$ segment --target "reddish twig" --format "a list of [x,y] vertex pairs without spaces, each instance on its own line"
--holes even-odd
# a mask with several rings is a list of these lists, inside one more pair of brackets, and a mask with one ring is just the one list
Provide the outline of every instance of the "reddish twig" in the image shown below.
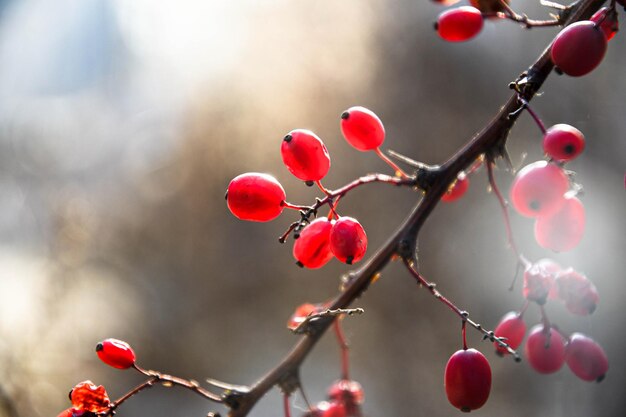
[[428,290],[436,299],[440,301],[461,318],[463,322],[462,327],[462,333],[464,349],[467,349],[465,330],[466,323],[470,325],[483,334],[484,338],[496,343],[501,347],[506,349],[510,353],[511,353],[516,361],[520,361],[521,359],[518,353],[507,344],[503,338],[496,337],[493,331],[485,329],[481,324],[477,323],[470,318],[468,312],[459,308],[451,301],[440,293],[436,288],[436,284],[428,281],[424,278],[421,275],[415,268],[415,260],[405,258],[404,263],[408,270],[418,283],[422,287]]

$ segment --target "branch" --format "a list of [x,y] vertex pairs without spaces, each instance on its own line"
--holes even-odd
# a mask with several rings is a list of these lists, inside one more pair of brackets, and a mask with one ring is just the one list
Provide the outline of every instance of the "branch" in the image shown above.
[[[405,259],[412,259],[415,253],[417,237],[421,228],[459,172],[467,168],[478,158],[484,154],[491,158],[506,156],[505,144],[510,130],[521,113],[515,111],[521,106],[520,97],[527,102],[531,101],[554,67],[550,57],[550,44],[540,56],[510,87],[516,91],[490,122],[465,145],[440,167],[432,168],[427,173],[430,180],[424,197],[414,207],[409,215],[383,246],[357,269],[351,273],[343,291],[332,302],[328,309],[345,309],[367,289],[372,280],[389,262],[395,256],[400,256]],[[245,417],[263,395],[276,385],[284,386],[289,381],[298,380],[298,370],[313,348],[337,317],[324,317],[316,321],[316,330],[302,336],[287,355],[273,368],[253,385],[239,391],[226,391],[223,395],[224,402],[230,407],[229,417]],[[565,25],[588,18],[603,4],[605,0],[583,0],[572,5]],[[425,173],[418,169],[416,178]]]

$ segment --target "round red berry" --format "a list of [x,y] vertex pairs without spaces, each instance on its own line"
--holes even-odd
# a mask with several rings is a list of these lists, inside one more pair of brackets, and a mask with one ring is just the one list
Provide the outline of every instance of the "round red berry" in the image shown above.
[[537,372],[545,374],[553,373],[559,370],[563,365],[565,358],[565,340],[556,328],[545,328],[543,324],[537,324],[530,331],[525,347],[525,355],[529,363]]
[[246,220],[262,222],[270,221],[279,216],[282,212],[286,196],[284,189],[278,181],[273,177],[267,174],[259,173],[245,173],[234,178],[229,184],[226,196],[228,207],[234,216],[242,220]]
[[349,144],[358,150],[363,151],[368,151],[376,149],[385,141],[385,130],[382,122],[376,114],[368,109],[360,106],[356,106],[350,108],[342,113],[340,126],[343,135]]
[[[506,340],[503,340],[513,349],[517,349],[521,343],[525,335],[526,329],[526,325],[519,312],[509,312],[499,322],[494,331],[495,336]],[[498,342],[494,342],[497,354],[504,355],[508,353],[507,349],[499,345]]]
[[559,252],[569,251],[578,245],[583,236],[585,228],[585,212],[583,204],[575,197],[567,197],[561,206],[557,211],[545,216],[541,216],[536,219],[534,231],[537,243],[544,248]]
[[330,166],[330,157],[327,148],[320,138],[310,130],[300,129],[296,129],[287,134],[284,138],[281,145],[281,153],[284,164],[293,175],[304,181],[317,181],[322,179],[328,173]]
[[526,166],[518,172],[513,181],[510,192],[511,202],[514,208],[521,214],[528,217],[544,216],[552,213],[558,210],[564,201],[564,193],[569,189],[569,181],[566,175],[560,167],[556,165],[542,160],[530,164]]
[[572,76],[581,76],[590,72],[598,66],[604,57],[607,47],[607,40],[603,31],[593,21],[579,21],[568,26],[561,31],[556,37],[551,48],[551,57],[554,64],[562,71],[566,74]]
[[356,219],[349,217],[340,217],[332,227],[330,234],[330,248],[335,257],[343,263],[352,264],[362,259],[367,249],[367,236],[362,226]]
[[110,338],[101,342],[96,345],[96,351],[99,358],[108,365],[120,369],[126,369],[131,367],[134,365],[136,358],[133,350],[128,343],[117,339]]
[[364,399],[364,393],[361,384],[353,380],[342,379],[334,382],[328,390],[328,397],[331,401],[340,402],[347,404],[354,404],[358,405],[363,403]]
[[469,187],[469,179],[464,172],[460,172],[457,176],[457,178],[454,182],[442,196],[441,200],[445,202],[452,202],[457,200],[461,198],[465,194]]
[[481,12],[477,8],[470,6],[462,6],[457,8],[446,10],[439,15],[436,25],[437,32],[441,38],[447,41],[454,42],[466,41],[476,36],[482,30],[483,24],[483,18]]
[[566,349],[565,359],[568,366],[573,373],[578,377],[586,381],[595,381],[599,382],[603,380],[608,369],[608,360],[606,354],[600,345],[590,338],[580,333],[575,333],[570,336]]
[[544,151],[549,157],[558,162],[568,162],[574,159],[584,150],[585,144],[585,139],[583,134],[579,130],[572,126],[565,124],[558,124],[549,128],[543,138],[543,147]]
[[460,350],[453,354],[448,361],[445,369],[444,382],[445,390],[449,401],[454,407],[466,412],[480,408],[485,404],[489,396],[491,384],[491,371],[489,363],[482,353],[474,349],[469,349],[465,350]]

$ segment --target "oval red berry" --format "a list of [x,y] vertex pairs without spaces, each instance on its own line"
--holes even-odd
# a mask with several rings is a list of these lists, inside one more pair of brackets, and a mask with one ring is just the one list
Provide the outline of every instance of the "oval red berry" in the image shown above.
[[341,118],[341,130],[344,137],[348,143],[358,150],[363,151],[369,151],[377,148],[385,141],[385,130],[382,122],[375,113],[368,109],[360,106],[356,106],[350,108],[342,113]]
[[585,139],[583,134],[579,130],[572,126],[565,124],[558,124],[549,128],[543,138],[543,148],[546,155],[558,162],[569,162],[578,156],[585,149]]
[[604,379],[605,375],[608,370],[608,360],[606,354],[600,345],[590,338],[580,333],[575,333],[570,336],[566,350],[566,362],[571,371],[579,378],[586,381],[600,381]]
[[226,196],[228,207],[233,215],[242,220],[264,222],[272,220],[280,215],[283,210],[283,206],[286,196],[284,189],[278,181],[270,175],[261,173],[245,173],[234,178],[229,184]]
[[328,173],[330,166],[330,157],[327,148],[320,138],[310,130],[300,129],[296,129],[287,134],[283,140],[281,146],[281,153],[284,164],[293,175],[304,181],[316,181],[320,180]]
[[607,40],[603,31],[593,21],[581,21],[572,24],[563,29],[556,37],[551,48],[551,57],[554,64],[562,71],[566,74],[572,76],[582,76],[587,74],[597,67],[602,60],[607,49]]
[[120,369],[126,369],[132,367],[134,364],[136,359],[134,351],[129,345],[129,344],[123,341],[115,339],[107,339],[97,344],[96,351],[99,358],[108,365]]
[[542,323],[534,326],[531,330],[525,346],[525,355],[529,363],[537,372],[545,374],[557,372],[562,366],[565,359],[565,341],[562,335],[554,328],[545,329]]
[[442,12],[439,16],[436,24],[437,32],[442,39],[452,42],[459,42],[466,41],[476,36],[483,29],[483,18],[481,12],[477,8],[470,6],[463,6],[452,9]]
[[342,217],[336,221],[331,230],[330,237],[330,247],[332,252],[339,261],[349,264],[352,264],[362,259],[367,249],[367,236],[362,226],[356,219],[349,217]]
[[304,228],[294,243],[293,252],[293,256],[297,261],[297,265],[313,269],[320,268],[332,259],[333,255],[330,248],[330,233],[334,222],[329,221],[327,218],[323,217],[315,220]]
[[489,396],[491,384],[491,371],[489,363],[482,353],[474,349],[469,349],[458,351],[451,356],[445,368],[444,381],[445,390],[449,401],[454,407],[466,412],[480,408],[485,404]]
[[521,214],[528,217],[545,216],[558,210],[564,201],[564,195],[569,187],[569,181],[566,175],[560,167],[555,164],[541,160],[530,164],[521,169],[517,174],[512,183],[510,193],[512,206]]

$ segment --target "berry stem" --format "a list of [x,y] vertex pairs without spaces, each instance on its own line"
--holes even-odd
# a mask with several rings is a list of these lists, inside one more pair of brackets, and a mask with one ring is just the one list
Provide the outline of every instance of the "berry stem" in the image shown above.
[[380,158],[393,169],[394,169],[395,175],[405,179],[410,178],[410,176],[404,172],[401,168],[387,157],[380,149],[381,148],[377,148],[376,147],[375,152],[379,157]]
[[291,412],[289,398],[290,400],[290,395],[286,393],[284,394],[283,395],[283,399],[284,413],[285,417],[291,417]]
[[466,325],[467,323],[465,319],[463,319],[462,322],[462,336],[463,346],[463,350],[467,350],[468,348],[467,349],[466,331]]
[[562,24],[562,22],[560,18],[553,19],[549,20],[539,20],[529,19],[527,15],[523,14],[519,14],[515,12],[505,0],[499,0],[500,5],[504,10],[504,12],[498,12],[494,14],[499,17],[507,19],[523,24],[526,28],[539,27],[543,27],[558,26]]
[[522,104],[522,108],[528,111],[528,112],[536,123],[541,131],[543,135],[545,135],[547,131],[545,125],[538,115],[530,106],[527,100],[526,100],[520,95],[519,94],[518,99]]
[[326,195],[330,195],[330,191],[323,186],[320,179],[314,182],[322,192]]
[[299,211],[307,210],[311,207],[307,206],[297,205],[290,203],[286,201],[283,201],[282,204],[283,207],[294,210]]
[[[504,220],[508,245],[512,250],[522,265],[526,266],[530,265],[529,261],[520,253],[516,244],[511,226],[507,202],[500,191],[495,180],[493,169],[494,163],[492,159],[488,159],[486,164],[489,184],[500,205]],[[518,273],[516,272],[513,283],[511,285],[512,288]]]
[[349,378],[349,346],[341,325],[341,319],[338,319],[333,322],[334,329],[341,352],[341,379],[347,380],[351,378]]
[[422,287],[426,288],[436,299],[440,301],[448,307],[463,320],[462,329],[464,345],[464,349],[466,349],[465,330],[466,323],[470,325],[483,334],[485,339],[488,339],[493,342],[497,342],[499,346],[506,349],[513,357],[515,361],[520,361],[521,359],[518,353],[513,349],[501,338],[496,337],[493,331],[486,330],[482,325],[473,321],[469,316],[468,312],[460,309],[451,301],[442,295],[436,288],[436,284],[428,281],[415,269],[416,261],[413,259],[404,258],[403,261],[408,270],[418,283]]

